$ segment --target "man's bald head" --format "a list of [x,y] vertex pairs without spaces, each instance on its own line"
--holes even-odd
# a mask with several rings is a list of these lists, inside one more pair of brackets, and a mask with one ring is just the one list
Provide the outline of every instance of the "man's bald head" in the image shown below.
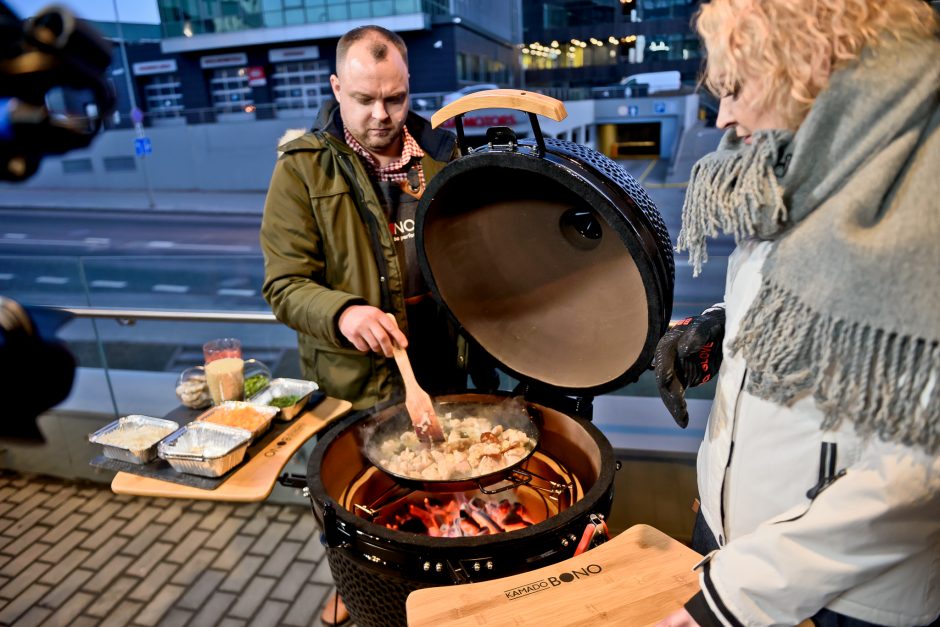
[[344,127],[360,145],[381,161],[399,157],[402,152],[402,132],[408,112],[409,100],[409,77],[405,45],[399,36],[379,26],[366,26],[352,30],[341,38],[337,48],[337,72],[330,76],[330,84],[337,102]]
[[374,25],[367,25],[352,29],[340,38],[337,44],[336,55],[336,71],[338,75],[342,75],[347,53],[352,46],[361,42],[367,46],[368,53],[374,61],[381,62],[388,58],[391,46],[395,48],[401,56],[406,67],[408,63],[407,46],[399,35],[383,27]]

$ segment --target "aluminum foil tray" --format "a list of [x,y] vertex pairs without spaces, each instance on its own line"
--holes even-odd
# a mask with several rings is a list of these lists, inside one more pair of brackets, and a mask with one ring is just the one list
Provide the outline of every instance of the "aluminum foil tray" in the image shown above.
[[109,458],[135,464],[146,464],[156,457],[158,443],[168,435],[180,428],[178,423],[168,420],[141,415],[128,415],[101,428],[88,436],[89,442],[102,445],[104,455]]
[[[251,403],[274,407],[279,409],[276,419],[287,421],[291,420],[299,414],[309,401],[311,396],[319,387],[317,383],[305,380],[286,378],[279,378],[271,380],[267,387],[248,399]],[[299,396],[298,400],[289,406],[281,407],[271,403],[276,399],[291,396]]]
[[[244,429],[251,431],[251,441],[255,440],[269,428],[274,417],[278,412],[277,408],[240,401],[225,401],[199,415],[195,420],[201,422],[207,422]],[[226,417],[237,416],[237,420],[233,421]],[[239,412],[236,415],[230,412]]]
[[209,477],[217,477],[222,476],[243,460],[251,439],[251,433],[247,430],[204,422],[191,422],[162,441],[158,446],[158,455],[179,472]]

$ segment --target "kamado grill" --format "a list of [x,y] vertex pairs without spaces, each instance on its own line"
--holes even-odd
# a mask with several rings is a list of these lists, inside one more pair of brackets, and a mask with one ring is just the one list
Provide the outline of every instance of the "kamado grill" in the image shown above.
[[[528,571],[570,558],[599,532],[612,504],[615,460],[609,441],[590,422],[593,396],[635,381],[651,362],[656,343],[666,329],[671,315],[674,268],[668,233],[647,194],[623,168],[592,149],[542,136],[536,114],[560,120],[566,116],[561,101],[516,90],[494,90],[465,97],[433,115],[434,126],[454,116],[462,155],[430,181],[416,215],[416,240],[421,268],[434,295],[468,336],[522,383],[516,391],[540,433],[537,449],[520,465],[485,481],[436,486],[391,476],[373,465],[363,450],[363,424],[381,425],[406,413],[403,402],[375,410],[369,417],[353,416],[322,436],[308,464],[307,482],[314,512],[322,527],[329,564],[338,589],[356,623],[364,627],[406,624],[405,601],[410,592],[425,587],[486,580]],[[471,151],[464,146],[462,114],[481,108],[514,108],[528,112],[535,139],[519,141],[508,127],[489,128],[486,145]],[[442,414],[498,406],[508,395],[469,393],[435,398]]]

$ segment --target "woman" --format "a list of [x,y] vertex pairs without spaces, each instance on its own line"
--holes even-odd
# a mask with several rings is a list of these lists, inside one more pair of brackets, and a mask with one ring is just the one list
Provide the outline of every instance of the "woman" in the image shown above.
[[688,249],[696,273],[707,258],[704,239],[720,232],[734,234],[738,247],[730,259],[724,306],[665,335],[657,352],[657,378],[671,411],[681,402],[682,387],[699,380],[706,342],[717,340],[724,353],[715,399],[697,464],[701,501],[698,550],[714,548],[700,567],[701,593],[659,624],[795,625],[810,617],[819,625],[928,625],[940,614],[940,196],[940,52],[936,15],[923,0],[714,0],[702,7],[696,24],[709,54],[706,83],[721,99],[718,126],[728,129],[717,151],[695,165],[688,189],[679,246]]

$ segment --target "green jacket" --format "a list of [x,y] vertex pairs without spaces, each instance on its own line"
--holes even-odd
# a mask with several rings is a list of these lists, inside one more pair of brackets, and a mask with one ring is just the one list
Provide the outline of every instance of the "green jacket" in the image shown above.
[[[378,354],[358,352],[338,331],[337,317],[348,304],[369,304],[394,314],[402,331],[408,335],[402,287],[402,274],[383,210],[366,171],[357,155],[344,143],[337,103],[333,102],[322,108],[312,131],[279,147],[283,154],[276,163],[265,204],[260,236],[265,266],[263,294],[278,320],[297,331],[303,377],[317,382],[327,395],[352,401],[358,410],[389,398],[399,390],[400,381],[391,361]],[[428,181],[457,155],[455,138],[450,132],[432,129],[426,120],[410,112],[407,127],[426,153],[421,163]],[[465,342],[455,342],[455,359],[464,364]]]

